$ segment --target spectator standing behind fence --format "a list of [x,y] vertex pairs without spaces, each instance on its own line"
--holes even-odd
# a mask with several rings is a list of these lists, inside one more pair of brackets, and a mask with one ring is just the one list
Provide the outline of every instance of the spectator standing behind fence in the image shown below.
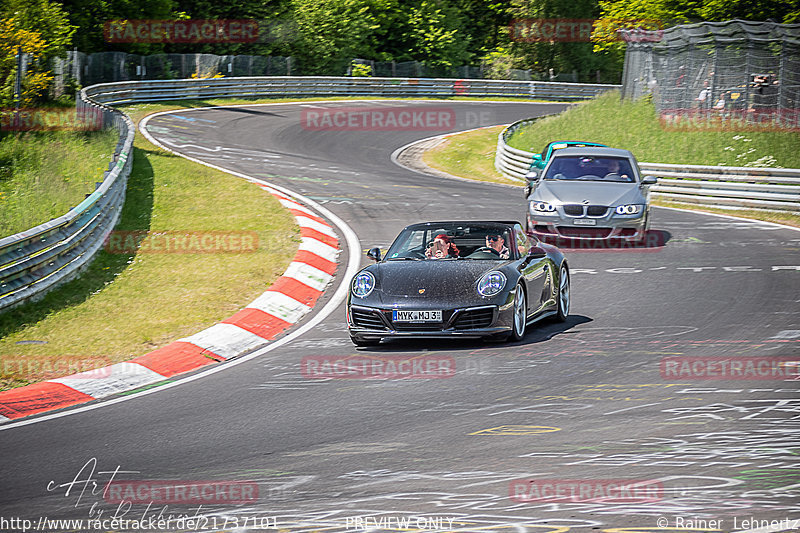
[[698,108],[703,109],[708,109],[711,97],[711,92],[708,81],[704,81],[703,88],[700,92],[697,98],[695,99],[698,104]]

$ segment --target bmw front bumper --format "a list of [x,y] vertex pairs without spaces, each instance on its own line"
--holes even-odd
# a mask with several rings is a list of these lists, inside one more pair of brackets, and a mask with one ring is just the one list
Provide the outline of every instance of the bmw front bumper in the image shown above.
[[527,226],[529,231],[540,237],[557,237],[569,239],[592,239],[596,240],[611,239],[622,239],[630,241],[637,241],[644,238],[646,231],[646,218],[647,208],[637,215],[616,215],[611,207],[607,209],[610,213],[600,217],[580,216],[573,217],[557,212],[551,215],[535,214],[527,214]]

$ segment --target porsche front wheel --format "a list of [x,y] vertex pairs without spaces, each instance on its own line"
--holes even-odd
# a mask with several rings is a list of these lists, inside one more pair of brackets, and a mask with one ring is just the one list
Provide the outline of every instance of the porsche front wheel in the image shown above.
[[512,331],[509,340],[518,341],[524,337],[526,331],[527,319],[527,314],[526,297],[522,285],[518,285],[515,294],[513,306],[513,314]]
[[565,322],[569,314],[570,304],[570,280],[568,267],[566,265],[562,265],[560,269],[559,278],[559,286],[556,299],[557,301],[557,312],[555,318],[558,322]]

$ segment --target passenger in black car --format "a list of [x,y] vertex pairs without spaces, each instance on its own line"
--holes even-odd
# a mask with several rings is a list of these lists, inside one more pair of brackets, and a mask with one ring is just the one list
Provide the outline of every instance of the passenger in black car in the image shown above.
[[451,238],[444,234],[440,234],[435,237],[430,246],[425,252],[425,256],[430,259],[455,258],[459,256],[459,250],[452,241]]

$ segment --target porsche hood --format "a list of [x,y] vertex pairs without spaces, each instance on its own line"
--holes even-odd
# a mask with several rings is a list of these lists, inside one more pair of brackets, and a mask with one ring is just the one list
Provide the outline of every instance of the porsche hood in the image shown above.
[[446,299],[462,295],[464,290],[474,294],[477,281],[486,273],[501,267],[508,260],[495,260],[443,259],[444,260],[388,261],[374,265],[369,269],[376,278],[376,289],[388,296],[403,297],[442,298]]

